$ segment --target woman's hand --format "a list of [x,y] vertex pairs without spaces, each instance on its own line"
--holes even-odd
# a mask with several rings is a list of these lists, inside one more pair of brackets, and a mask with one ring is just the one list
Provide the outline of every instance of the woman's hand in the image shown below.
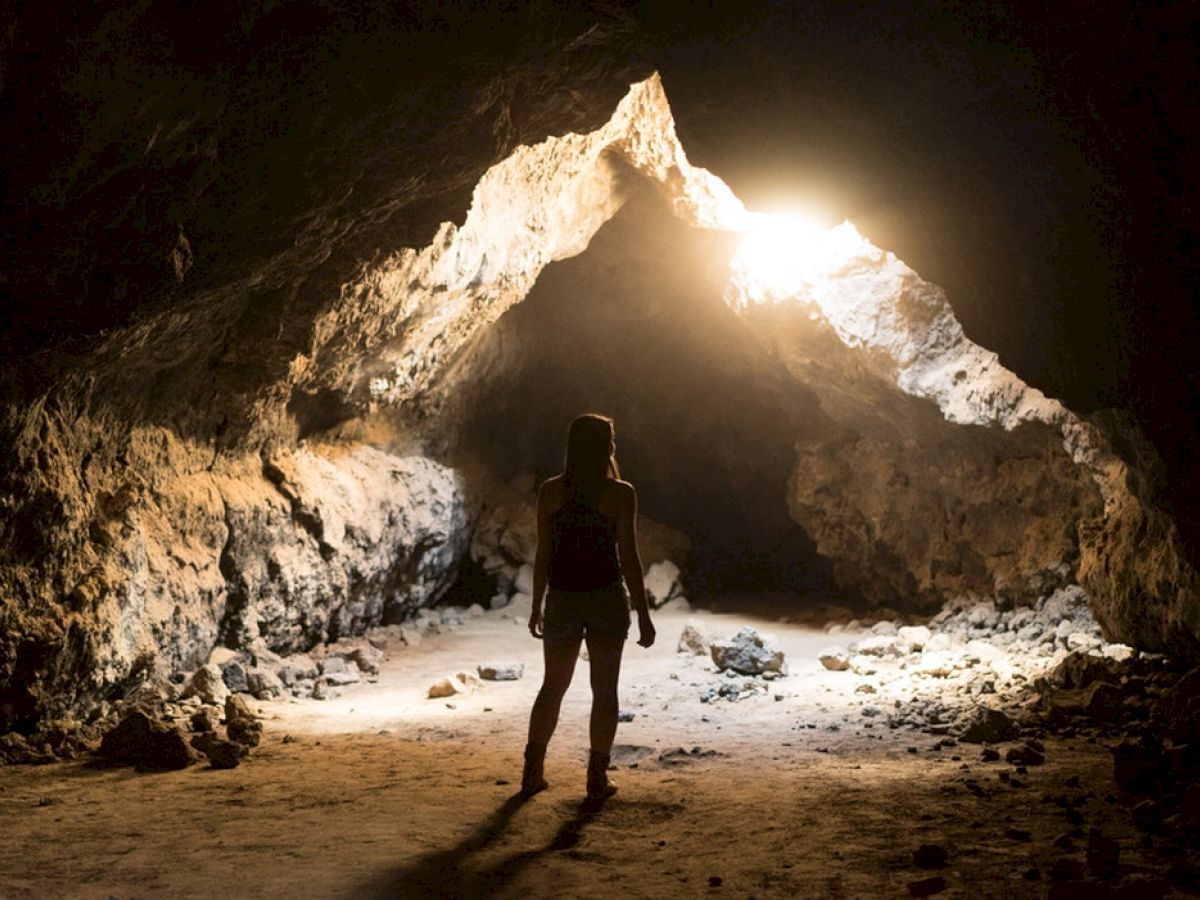
[[656,636],[656,630],[648,614],[646,615],[639,615],[638,619],[639,635],[638,645],[648,649],[654,644]]
[[528,623],[528,626],[531,636],[539,640],[543,638],[544,632],[542,614],[542,610],[535,606],[531,611]]

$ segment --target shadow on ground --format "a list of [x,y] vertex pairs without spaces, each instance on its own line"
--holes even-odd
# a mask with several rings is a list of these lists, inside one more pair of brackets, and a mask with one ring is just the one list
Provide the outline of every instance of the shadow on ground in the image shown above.
[[529,801],[519,793],[510,797],[473,831],[455,846],[429,854],[404,867],[366,885],[360,895],[377,898],[440,897],[454,898],[494,896],[512,882],[516,876],[537,859],[548,853],[570,849],[578,845],[583,829],[598,815],[605,801],[582,800],[572,815],[545,845],[516,853],[486,865],[475,867],[473,858],[487,849],[501,837],[516,814]]

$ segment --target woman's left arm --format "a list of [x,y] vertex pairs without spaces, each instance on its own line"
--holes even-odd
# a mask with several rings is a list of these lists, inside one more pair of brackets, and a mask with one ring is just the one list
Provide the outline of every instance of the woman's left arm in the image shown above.
[[644,584],[642,566],[637,545],[636,527],[637,505],[636,492],[632,485],[624,484],[621,488],[621,503],[617,529],[618,547],[622,572],[638,617],[639,637],[638,644],[648,648],[654,644],[656,632],[650,617]]

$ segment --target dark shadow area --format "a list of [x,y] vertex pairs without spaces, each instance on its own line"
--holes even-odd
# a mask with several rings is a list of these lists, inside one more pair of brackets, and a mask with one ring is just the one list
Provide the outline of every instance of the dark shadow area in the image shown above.
[[626,475],[638,486],[642,514],[686,533],[694,546],[686,567],[689,596],[699,600],[728,591],[772,591],[821,596],[834,590],[826,562],[818,557],[810,537],[788,516],[787,483],[795,463],[795,444],[837,432],[815,399],[755,337],[723,300],[732,238],[691,228],[676,220],[651,188],[644,188],[601,230],[583,254],[547,267],[526,300],[509,310],[470,350],[472,367],[482,375],[466,391],[458,453],[480,457],[503,478],[531,470],[540,478],[558,471],[565,426],[580,411],[598,411],[615,417],[619,460]]
[[377,898],[394,897],[405,898],[428,897],[467,898],[492,896],[538,858],[548,853],[570,849],[577,846],[584,828],[598,815],[605,801],[582,800],[572,817],[563,823],[550,841],[540,847],[516,853],[488,866],[476,869],[470,866],[471,856],[485,850],[500,838],[515,815],[529,801],[519,793],[510,797],[469,835],[453,847],[427,855],[411,866],[386,877],[382,881],[364,886],[358,895]]

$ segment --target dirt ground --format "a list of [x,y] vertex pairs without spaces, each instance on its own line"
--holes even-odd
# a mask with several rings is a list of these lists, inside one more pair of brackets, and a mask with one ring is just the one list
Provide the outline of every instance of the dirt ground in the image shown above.
[[[282,700],[256,704],[267,720],[264,743],[236,770],[214,770],[205,765],[159,775],[96,767],[86,761],[0,769],[0,897],[598,897],[712,896],[861,898],[909,896],[909,883],[938,874],[947,880],[941,897],[1041,897],[1047,892],[1052,863],[1064,855],[1052,842],[1070,829],[1062,799],[1120,843],[1126,872],[1141,864],[1140,839],[1115,801],[1109,751],[1088,741],[1046,742],[1047,763],[1021,775],[1004,762],[983,763],[978,745],[943,746],[938,736],[890,728],[863,707],[885,708],[902,697],[902,684],[873,695],[855,692],[869,677],[823,670],[815,655],[833,639],[819,630],[728,613],[658,613],[659,644],[647,651],[629,642],[622,675],[622,708],[635,716],[617,731],[618,795],[598,808],[582,803],[588,702],[586,663],[581,661],[546,763],[551,789],[523,803],[516,797],[527,714],[540,680],[540,644],[501,610],[392,654],[375,684],[350,685],[334,701]],[[722,681],[709,660],[676,653],[676,640],[689,617],[715,637],[730,635],[746,623],[774,634],[788,655],[790,674],[739,702],[699,700],[703,690]],[[426,687],[444,674],[517,659],[526,665],[521,681],[482,683],[474,692],[447,699],[425,699]],[[911,854],[922,843],[938,843],[950,854],[945,869],[916,869]]]

